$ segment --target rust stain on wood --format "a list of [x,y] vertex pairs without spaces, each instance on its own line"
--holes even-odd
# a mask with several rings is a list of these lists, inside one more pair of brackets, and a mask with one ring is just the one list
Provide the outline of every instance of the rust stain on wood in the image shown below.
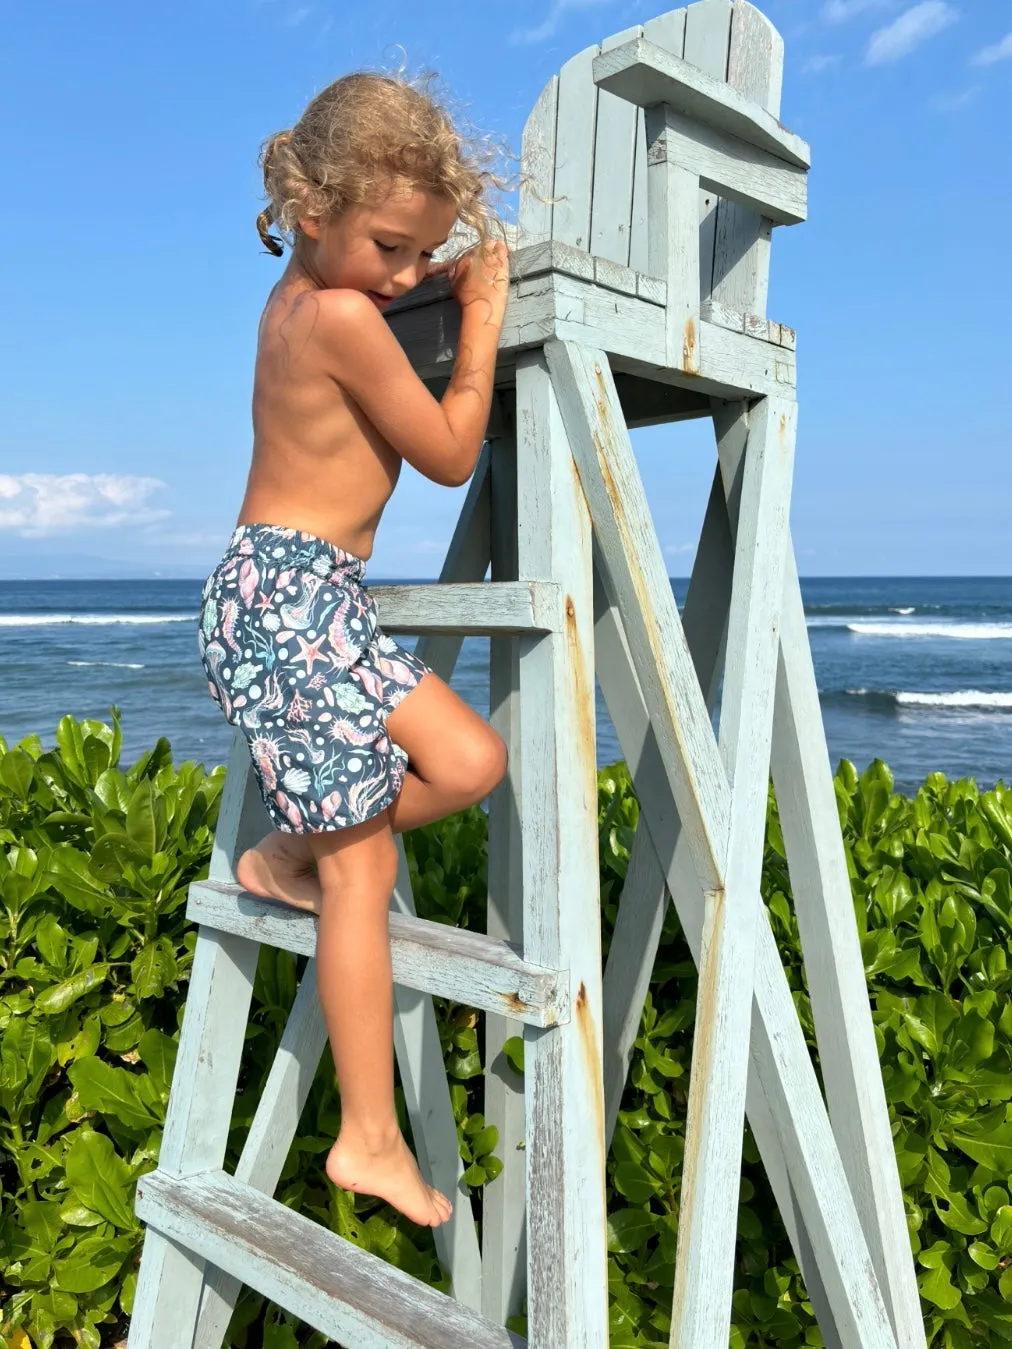
[[695,356],[697,337],[694,318],[690,317],[685,320],[683,335],[682,368],[683,373],[698,374],[698,364]]
[[603,1072],[593,1018],[591,1013],[585,984],[581,980],[577,994],[575,1007],[577,1028],[584,1057],[588,1080],[589,1093],[594,1112],[595,1141],[602,1166],[606,1150],[603,1089]]
[[567,595],[565,601],[565,624],[568,654],[573,684],[573,694],[577,717],[577,742],[581,768],[586,769],[596,764],[596,745],[593,695],[586,678],[586,663],[579,637],[575,607],[571,596]]
[[498,995],[503,1004],[510,1013],[517,1015],[522,1015],[530,1010],[530,1004],[524,1000],[514,991],[509,991]]

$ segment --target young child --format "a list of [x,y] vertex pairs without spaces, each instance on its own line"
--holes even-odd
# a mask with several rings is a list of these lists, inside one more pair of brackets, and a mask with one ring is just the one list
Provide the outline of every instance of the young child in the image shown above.
[[[381,632],[363,577],[378,523],[405,460],[436,483],[459,486],[473,473],[489,417],[496,353],[507,297],[507,246],[490,238],[496,220],[483,195],[494,175],[478,168],[446,114],[422,89],[398,78],[359,72],[337,80],[312,101],[295,127],[268,138],[261,158],[269,204],[256,223],[264,244],[280,256],[284,247],[269,231],[273,223],[294,238],[288,267],[270,295],[260,323],[253,392],[254,446],[246,493],[227,551],[204,585],[198,644],[212,694],[248,742],[256,779],[275,831],[239,859],[236,878],[247,891],[318,912],[317,983],[341,1091],[342,1121],[326,1167],[337,1186],[380,1196],[420,1225],[439,1225],[451,1214],[449,1199],[425,1184],[396,1122],[393,1091],[392,990],[387,912],[398,866],[394,836],[481,801],[505,775],[507,753],[500,737],[417,658]],[[415,374],[382,315],[390,302],[438,271],[447,274],[462,311],[459,349],[449,388],[438,402]],[[432,256],[459,219],[477,231],[478,245],[454,261],[433,264]]]

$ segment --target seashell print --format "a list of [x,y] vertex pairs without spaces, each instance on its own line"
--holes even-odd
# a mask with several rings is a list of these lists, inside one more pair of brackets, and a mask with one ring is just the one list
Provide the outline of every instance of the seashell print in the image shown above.
[[244,606],[248,609],[252,604],[260,577],[256,565],[248,558],[240,567],[238,587]]
[[296,795],[304,795],[308,790],[312,780],[310,775],[306,770],[294,767],[287,770],[282,779],[283,784],[286,789]]
[[322,799],[320,806],[320,810],[325,820],[331,820],[335,818],[342,802],[342,798],[340,792],[335,790]]
[[372,669],[364,665],[360,665],[353,671],[352,676],[365,690],[370,697],[382,703],[384,690],[382,681]]
[[287,796],[282,790],[276,790],[275,799],[279,807],[297,831],[301,831],[303,822],[302,817],[296,805]]

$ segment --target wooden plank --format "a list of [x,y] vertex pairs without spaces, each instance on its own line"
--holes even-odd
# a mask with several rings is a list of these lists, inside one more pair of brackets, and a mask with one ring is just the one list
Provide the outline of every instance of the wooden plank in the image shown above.
[[[594,170],[592,174],[592,200],[589,251],[596,256],[628,267],[638,109],[626,100],[617,98],[606,91],[599,91],[597,98],[597,119],[594,148]],[[606,51],[642,35],[642,26],[636,25],[602,41],[600,51]]]
[[[494,1011],[538,1027],[561,1025],[570,1017],[569,980],[566,972],[541,967],[522,958],[510,943],[446,924],[392,913],[389,921],[394,982],[471,1006]],[[260,899],[232,885],[203,882],[191,886],[186,916],[221,932],[241,935],[250,940],[302,955],[315,955],[317,915]]]
[[[645,826],[638,831],[605,971],[605,1010],[606,1115],[610,1141],[661,935],[661,925],[652,906],[660,882],[663,905],[671,899]],[[730,539],[724,492],[719,467],[712,484],[683,613],[683,627],[692,662],[709,714],[713,713],[720,684],[724,636],[731,594],[733,550]],[[604,580],[595,578],[595,635],[609,624],[611,608]],[[649,741],[650,749],[641,743],[638,755],[649,752],[658,764],[656,740],[646,720],[642,726],[641,741]],[[674,821],[672,844],[687,858],[688,852],[677,816]],[[608,627],[604,647],[622,640]],[[637,686],[629,704],[642,707],[642,693]],[[627,891],[633,899],[632,914],[626,915]],[[626,678],[633,681],[636,675],[629,669]]]
[[[450,1219],[432,1231],[441,1267],[450,1274],[453,1296],[458,1302],[479,1311],[482,1304],[482,1267],[469,1188],[462,1178],[464,1172],[439,1033],[431,995],[395,982],[394,1046],[417,1160],[424,1179],[450,1198],[454,1206]],[[398,837],[398,872],[391,900],[391,921],[398,917],[418,922],[403,839]]]
[[[659,867],[678,896],[677,907],[693,957],[698,960],[704,902],[667,785],[665,773],[642,695],[634,684],[635,676],[618,611],[607,598],[605,582],[598,580],[602,602],[598,609],[595,635],[599,675],[604,695],[641,802],[649,801],[649,807],[641,806],[640,822],[655,845]],[[788,1171],[775,1122],[767,1104],[754,1062],[750,1066],[746,1105],[748,1120],[802,1273],[828,1349],[845,1349],[833,1329],[833,1317]],[[718,572],[709,573],[702,557],[694,567],[686,609],[687,617],[690,601],[704,612],[710,599],[725,616],[729,600],[732,551],[729,545],[724,563],[719,558],[720,531],[713,532],[713,557],[727,577],[722,588]],[[725,508],[722,533],[728,532]],[[719,677],[718,664],[709,673]],[[655,952],[648,953],[652,965]]]
[[722,886],[722,859],[727,837],[726,792],[714,734],[695,674],[653,526],[635,458],[621,414],[608,360],[605,353],[553,342],[545,350],[580,478],[594,521],[595,534],[610,571],[610,582],[626,620],[637,669],[648,701],[664,724],[663,743],[679,815],[705,889],[714,890]]
[[[642,107],[664,104],[676,113],[692,119],[694,125],[720,132],[796,168],[807,169],[811,162],[809,145],[720,79],[715,79],[687,60],[682,60],[643,39],[637,39],[621,47],[599,55],[593,62],[593,78],[597,85]],[[694,6],[689,9],[690,23]]]
[[605,1137],[609,1150],[653,971],[653,959],[659,944],[663,922],[670,899],[665,878],[660,870],[655,851],[645,826],[637,829],[624,882],[603,982],[604,1017],[603,1022],[605,1114]]
[[[258,945],[234,935],[203,929],[198,934],[159,1162],[160,1169],[171,1176],[189,1175],[223,1165],[258,954]],[[145,1240],[132,1317],[131,1349],[176,1349],[176,1334],[194,1335],[205,1276],[202,1263],[174,1246],[163,1233],[149,1232]]]
[[[751,312],[761,315],[766,314],[772,222],[735,202],[723,201],[718,208],[713,276],[713,297],[717,303],[733,311]],[[745,97],[758,104],[775,118],[779,118],[784,52],[782,39],[765,15],[745,0],[734,5],[727,76],[728,83]]]
[[551,578],[563,585],[567,598],[567,632],[536,639],[521,635],[521,796],[523,807],[524,952],[531,961],[564,959],[569,967],[574,1000],[572,1021],[557,1031],[525,1031],[525,1081],[527,1101],[528,1325],[532,1344],[570,1349],[598,1349],[608,1341],[604,1112],[602,1071],[602,1006],[594,698],[593,617],[590,523],[543,353],[521,356],[517,369],[518,568],[521,577]]
[[[754,394],[777,393],[794,386],[796,358],[793,351],[765,342],[757,342],[712,323],[699,323],[699,375],[686,374],[667,365],[665,312],[657,303],[587,285],[567,276],[548,275],[536,279],[536,292],[510,302],[503,330],[497,376],[505,387],[515,375],[515,364],[521,352],[552,340],[569,341],[607,351],[619,367],[668,383],[680,384],[702,394],[728,399]],[[443,320],[435,315],[410,338],[400,337],[409,360],[433,378],[452,369],[456,346],[437,336]],[[451,323],[453,301],[447,301],[447,324]]]
[[[236,1179],[268,1195],[274,1194],[327,1040],[327,1033],[316,990],[314,960],[307,964],[235,1173]],[[242,1284],[240,1280],[223,1270],[209,1266],[206,1275],[193,1349],[220,1349]]]
[[785,592],[772,764],[830,1116],[900,1349],[924,1349],[924,1328],[879,1061],[822,717],[796,568],[789,557]]
[[[723,81],[726,76],[732,10],[729,0],[700,0],[687,10],[683,55],[685,61],[719,81]],[[711,295],[718,199],[710,188],[699,188],[699,293],[702,302]]]
[[[845,1346],[895,1348],[859,1221],[768,919],[761,917],[756,944],[756,976],[750,1041],[752,1064],[746,1108],[779,1208],[790,1231],[800,1213],[805,1223],[794,1250],[804,1265],[809,1293],[820,1304],[820,1325],[835,1320]],[[661,722],[638,694],[639,683],[625,626],[611,595],[612,605],[596,626],[597,672],[623,753],[632,773],[641,810],[691,950],[698,963],[703,920],[703,891],[691,855],[679,830],[669,774],[659,745]]]
[[649,240],[650,271],[664,277],[666,285],[665,363],[686,374],[699,374],[700,242],[698,219],[699,175],[675,163],[668,154],[657,151],[658,139],[667,135],[664,108],[649,108],[646,113],[646,132],[648,140],[648,174],[650,199]]
[[331,1338],[363,1349],[448,1349],[452,1346],[497,1349],[524,1343],[461,1304],[220,1171],[214,1170],[182,1180],[156,1172],[141,1177],[137,1189],[138,1210],[146,1221],[171,1238],[189,1246],[203,1258],[258,1288],[271,1300]]
[[797,224],[807,218],[807,171],[782,163],[765,151],[738,140],[719,129],[697,125],[690,117],[665,106],[654,110],[659,128],[650,146],[649,163],[665,158],[698,174],[702,186],[740,203],[780,224]]
[[458,635],[560,630],[562,626],[562,602],[558,586],[547,582],[472,582],[466,583],[399,585],[378,585],[372,591],[382,629],[392,633],[452,633]]
[[687,1119],[671,1334],[672,1343],[723,1349],[729,1338],[733,1287],[755,941],[758,920],[784,560],[794,447],[794,405],[763,399],[751,413],[743,409],[728,432],[734,438],[747,433],[721,707],[719,744],[732,792],[723,888],[706,896]]
[[[631,268],[641,271],[648,270],[648,224],[647,143],[643,108],[636,108],[635,154],[629,264]],[[678,56],[683,54],[686,10],[681,8],[648,20],[643,26],[643,37]]]
[[[447,552],[440,575],[440,582],[477,582],[483,579],[488,568],[490,540],[489,508],[490,496],[489,466],[490,452],[487,442],[483,447],[470,482]],[[420,637],[414,653],[445,681],[449,682],[461,648],[462,638],[459,634]]]
[[[504,1042],[517,1032],[508,1018],[486,1013],[484,1029],[484,1111],[486,1123],[498,1129],[497,1154],[504,1164],[501,1174],[482,1191],[483,1314],[499,1324],[521,1312],[526,1283],[525,1207],[526,1197],[524,1079],[511,1066],[503,1051]],[[487,933],[494,938],[523,942],[523,883],[521,841],[519,685],[519,644],[516,638],[493,637],[490,644],[489,722],[504,739],[508,753],[508,774],[489,799]],[[514,421],[510,416],[506,435],[492,444],[492,579],[513,580],[517,574],[516,445]]]
[[554,189],[556,124],[559,78],[554,74],[544,87],[527,119],[522,136],[522,159],[526,178],[521,182],[519,192],[518,221],[521,237],[526,241],[549,239],[552,233],[552,200]]
[[596,119],[597,89],[591,77],[592,64],[599,50],[596,44],[570,58],[563,66],[559,74],[555,145],[554,199],[551,237],[579,248],[590,251],[591,207]]

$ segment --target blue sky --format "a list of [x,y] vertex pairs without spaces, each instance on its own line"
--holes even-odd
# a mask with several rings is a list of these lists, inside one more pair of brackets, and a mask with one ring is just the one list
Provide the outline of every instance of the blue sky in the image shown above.
[[[5,321],[0,342],[4,408],[0,479],[0,564],[18,556],[88,568],[89,557],[112,559],[128,574],[205,574],[234,525],[248,469],[250,381],[257,315],[281,264],[261,251],[253,224],[259,205],[258,146],[264,135],[292,123],[316,90],[355,68],[434,68],[474,124],[519,145],[524,119],[545,81],[572,53],[664,10],[648,0],[533,0],[433,7],[388,0],[353,7],[330,0],[157,0],[147,5],[105,0],[100,5],[12,6],[7,10],[0,74],[6,131]],[[809,222],[775,233],[769,313],[798,329],[800,428],[792,521],[802,574],[1010,574],[1011,437],[1007,409],[1010,311],[1012,5],[998,0],[765,0],[787,44],[782,120],[813,144]],[[707,423],[634,432],[652,510],[673,576],[689,570],[714,457]],[[407,469],[380,528],[371,576],[434,576],[462,493],[435,486]]]

